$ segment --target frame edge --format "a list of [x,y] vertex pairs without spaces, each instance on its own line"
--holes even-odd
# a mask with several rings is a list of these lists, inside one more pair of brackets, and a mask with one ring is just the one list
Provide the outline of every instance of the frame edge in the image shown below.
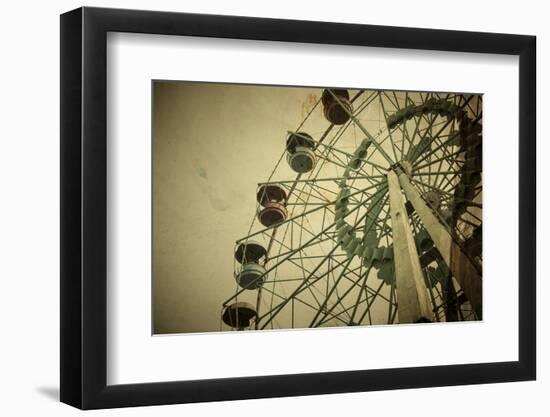
[[[82,8],[61,15],[61,316],[61,401],[82,409],[105,408],[353,392],[532,380],[536,378],[535,264],[536,234],[535,200],[536,110],[536,42],[534,36],[445,31],[436,31],[446,35],[435,41],[425,39],[433,30],[315,22],[306,23],[311,28],[332,27],[327,35],[296,35],[296,30],[284,31],[304,22],[253,18],[93,8]],[[389,48],[399,42],[398,36],[389,40],[384,37],[394,30],[402,35],[413,34],[402,48],[438,49],[447,42],[450,46],[444,50],[465,50],[461,42],[482,34],[483,43],[474,47],[486,52],[494,48],[493,53],[520,55],[520,176],[520,213],[526,217],[520,232],[520,279],[519,361],[511,362],[307,374],[153,383],[106,386],[106,286],[105,279],[106,241],[106,110],[105,35],[111,30],[142,32],[178,35],[227,37],[253,39],[316,42],[321,43],[374,45]],[[352,36],[363,29],[369,33],[352,41]],[[197,19],[203,24],[184,25]],[[393,378],[400,374],[399,383]],[[418,46],[424,40],[424,47]]]
[[82,283],[81,269],[82,265],[81,246],[82,241],[81,224],[81,198],[82,192],[81,179],[82,77],[82,9],[76,9],[60,16],[60,190],[60,334],[60,401],[78,408],[82,408],[82,327],[81,323],[82,305],[81,297]]

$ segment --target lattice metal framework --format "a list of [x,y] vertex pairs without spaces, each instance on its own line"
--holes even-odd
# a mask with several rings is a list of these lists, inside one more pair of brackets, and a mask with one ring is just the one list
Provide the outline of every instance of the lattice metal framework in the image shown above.
[[[349,326],[400,323],[406,315],[399,316],[399,285],[404,295],[409,275],[395,263],[394,242],[388,172],[398,174],[397,194],[405,201],[406,222],[415,243],[406,247],[418,260],[423,287],[431,312],[428,317],[420,316],[417,321],[442,321],[475,320],[481,318],[482,152],[482,95],[354,90],[327,90],[294,132],[281,132],[281,158],[269,177],[258,185],[258,212],[266,211],[266,190],[278,190],[285,197],[269,202],[283,207],[285,212],[275,212],[272,223],[255,216],[248,232],[236,242],[235,272],[236,290],[225,299],[222,307],[226,317],[233,313],[233,322],[222,321],[222,329],[259,329]],[[323,111],[327,128],[318,132],[319,124],[311,118]],[[246,303],[247,320],[239,321],[237,302]],[[248,244],[263,256],[244,258]],[[434,216],[438,221],[430,226],[427,219]],[[411,193],[417,193],[421,198],[415,200]],[[402,276],[396,279],[396,269]]]

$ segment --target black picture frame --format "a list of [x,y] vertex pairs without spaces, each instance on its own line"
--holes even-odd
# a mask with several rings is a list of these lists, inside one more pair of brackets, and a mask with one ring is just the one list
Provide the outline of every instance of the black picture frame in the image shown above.
[[[532,36],[302,21],[226,16],[95,8],[84,7],[61,15],[61,370],[61,401],[79,408],[88,409],[320,394],[532,380],[536,377],[536,154],[536,38]],[[519,294],[519,361],[506,362],[264,376],[107,386],[106,300],[107,186],[106,38],[108,32],[120,32],[328,44],[514,55],[519,56]]]

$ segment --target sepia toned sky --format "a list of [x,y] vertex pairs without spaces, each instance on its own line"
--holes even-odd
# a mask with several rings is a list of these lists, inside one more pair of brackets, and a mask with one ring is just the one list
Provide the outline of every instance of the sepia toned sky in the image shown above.
[[[233,249],[236,240],[246,234],[255,215],[257,183],[266,180],[280,157],[286,143],[286,131],[295,129],[320,97],[321,89],[266,87],[176,82],[154,82],[153,144],[154,162],[153,240],[154,333],[220,331],[221,304],[235,289]],[[319,114],[320,131],[327,125]]]

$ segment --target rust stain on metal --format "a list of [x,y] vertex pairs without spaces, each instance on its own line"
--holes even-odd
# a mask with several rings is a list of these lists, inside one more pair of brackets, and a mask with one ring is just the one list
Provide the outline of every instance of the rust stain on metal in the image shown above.
[[319,96],[315,94],[311,93],[309,94],[308,94],[305,100],[302,104],[302,116],[304,119],[307,115],[312,109],[318,101],[319,100]]

